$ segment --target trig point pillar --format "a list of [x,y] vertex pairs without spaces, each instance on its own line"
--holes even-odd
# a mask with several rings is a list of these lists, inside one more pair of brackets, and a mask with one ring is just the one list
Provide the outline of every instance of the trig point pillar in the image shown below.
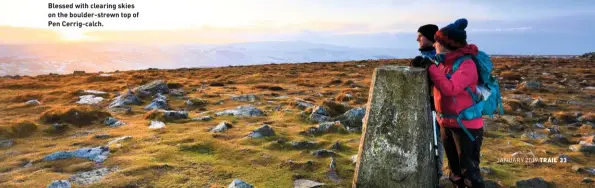
[[437,179],[435,160],[435,153],[432,147],[434,142],[431,111],[429,96],[429,83],[427,73],[425,69],[402,66],[390,65],[376,68],[374,73],[365,117],[353,183],[353,187],[362,188],[431,188],[436,187]]

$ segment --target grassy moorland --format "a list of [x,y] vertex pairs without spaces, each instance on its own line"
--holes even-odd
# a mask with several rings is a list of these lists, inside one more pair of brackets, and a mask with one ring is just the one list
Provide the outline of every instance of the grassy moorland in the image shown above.
[[[350,187],[355,167],[350,156],[357,154],[361,132],[348,131],[340,124],[336,124],[333,131],[326,131],[316,134],[303,134],[306,130],[319,124],[307,118],[316,106],[322,106],[330,117],[336,117],[350,109],[366,105],[373,69],[379,66],[390,64],[406,65],[409,60],[371,60],[327,63],[281,64],[194,69],[119,71],[105,74],[85,73],[0,78],[0,178],[0,187],[46,187],[54,180],[67,180],[76,173],[109,167],[110,173],[88,185],[72,184],[76,187],[226,187],[235,179],[240,179],[257,187],[292,187],[295,179],[305,179],[323,183],[330,187]],[[594,185],[582,182],[585,177],[594,178],[595,172],[589,172],[588,168],[595,168],[594,151],[586,149],[572,150],[570,146],[587,145],[593,142],[595,115],[595,71],[593,60],[579,59],[494,58],[495,72],[501,79],[506,115],[486,120],[486,129],[482,155],[484,177],[506,187],[514,187],[517,181],[540,177],[555,187],[588,187]],[[152,95],[140,97],[142,103],[120,111],[107,107],[117,95],[156,80],[163,80],[170,92],[165,95],[169,110],[187,110],[189,118],[170,120],[161,112],[143,109],[154,100]],[[42,159],[55,152],[101,146],[112,140],[124,136],[132,137],[109,145],[109,156],[104,162],[96,162],[82,158],[71,158],[51,161]],[[569,159],[567,163],[498,163],[498,158],[513,157],[559,157],[566,154]],[[216,116],[217,112],[249,104],[255,106],[267,115],[250,117]],[[330,149],[338,141],[341,148],[334,148],[338,181],[328,176],[331,157],[315,157],[312,152],[321,149]],[[84,90],[94,90],[107,92],[94,95],[105,99],[95,104],[77,104],[81,95],[87,95]],[[275,134],[264,138],[248,138],[247,134],[265,124],[272,128]],[[212,133],[209,129],[224,121],[234,126],[224,132]],[[113,117],[126,124],[118,127],[107,126],[103,122],[107,117]],[[151,120],[165,121],[166,128],[148,129]],[[307,147],[295,148],[290,143],[294,141],[311,141],[316,143]],[[232,98],[239,95],[255,96],[246,100]],[[211,116],[212,120],[191,120],[203,116]],[[40,104],[26,104],[31,100],[38,100]],[[185,104],[189,99],[196,104],[192,105]],[[300,107],[304,103],[314,105]]]

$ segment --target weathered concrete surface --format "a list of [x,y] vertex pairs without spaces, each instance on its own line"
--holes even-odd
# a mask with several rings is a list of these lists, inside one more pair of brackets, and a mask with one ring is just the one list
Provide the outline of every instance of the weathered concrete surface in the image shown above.
[[426,69],[390,65],[377,68],[374,73],[365,117],[353,183],[353,187],[364,188],[370,187],[379,188],[435,187],[437,180],[435,161],[431,146],[433,142],[433,132],[429,100],[428,79]]

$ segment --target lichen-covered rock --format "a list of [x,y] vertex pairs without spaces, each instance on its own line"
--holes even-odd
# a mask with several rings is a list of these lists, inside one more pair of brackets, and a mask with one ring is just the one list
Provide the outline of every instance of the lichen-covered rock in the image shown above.
[[109,117],[107,118],[102,122],[106,125],[112,127],[118,127],[124,125],[125,125],[125,123],[113,117]]
[[69,181],[79,185],[88,185],[99,181],[104,178],[103,177],[116,170],[116,168],[99,168],[101,169],[97,169],[89,171],[83,172],[79,172],[75,174],[69,178]]
[[55,180],[46,188],[70,188],[72,187],[70,182],[67,180]]
[[238,179],[234,179],[230,185],[229,184],[228,188],[253,188],[254,186],[242,180]]
[[189,118],[188,113],[187,111],[163,111],[165,119],[168,121],[170,121],[182,119],[187,119]]
[[321,183],[309,180],[303,179],[296,179],[293,184],[294,188],[315,188],[320,187],[326,184],[322,183]]
[[261,127],[251,132],[248,136],[248,137],[253,138],[259,138],[266,137],[275,136],[275,132],[274,131],[269,125],[266,124]]
[[160,94],[166,94],[170,92],[166,82],[162,80],[156,80],[154,81],[149,83],[138,87],[133,90],[136,93],[143,96],[152,96],[159,93]]
[[213,119],[211,116],[200,116],[202,117],[192,118],[192,121],[209,121]]
[[73,158],[74,157],[81,158],[97,162],[102,162],[106,160],[109,154],[109,149],[108,147],[100,146],[101,147],[89,148],[83,148],[73,151],[64,151],[53,153],[43,158],[44,161],[53,161],[57,160]]
[[312,155],[316,156],[317,157],[326,157],[335,156],[335,153],[334,152],[329,150],[321,149],[322,150],[317,150],[312,153]]
[[349,110],[342,115],[337,118],[345,127],[348,130],[361,130],[362,126],[362,119],[364,118],[365,114],[365,109],[360,107],[361,108],[354,108]]
[[125,107],[128,105],[138,105],[142,104],[142,103],[141,99],[137,97],[134,93],[129,91],[129,92],[126,93],[118,96],[115,98],[113,100],[108,107],[109,108],[118,108]]
[[78,97],[81,99],[75,103],[80,104],[86,104],[90,105],[97,104],[103,101],[105,99],[102,97],[97,97],[93,95],[85,95]]
[[317,143],[312,141],[292,141],[291,144],[292,147],[296,149],[311,149],[316,147],[317,145]]
[[314,105],[313,103],[299,99],[296,99],[295,105],[296,105],[298,109],[303,110],[307,109],[305,108],[313,107]]
[[237,101],[252,102],[254,102],[256,101],[260,98],[253,94],[248,94],[246,95],[233,96],[232,95],[231,100]]
[[325,122],[332,121],[332,119],[326,110],[321,106],[317,106],[312,112],[309,117],[310,120],[315,122],[320,123]]
[[150,124],[151,125],[147,128],[152,129],[160,129],[165,128],[165,123],[164,123],[160,121],[151,121]]
[[209,130],[209,131],[214,133],[223,132],[231,128],[233,128],[233,125],[227,122],[222,122],[220,123],[214,127]]
[[216,116],[232,116],[241,117],[260,116],[265,116],[265,113],[259,109],[252,105],[243,105],[245,106],[240,106],[234,109],[225,110],[220,112],[218,112],[217,111]]
[[169,106],[166,100],[159,98],[157,98],[153,100],[152,103],[148,104],[144,109],[146,110],[150,110],[161,109],[165,110],[169,109]]

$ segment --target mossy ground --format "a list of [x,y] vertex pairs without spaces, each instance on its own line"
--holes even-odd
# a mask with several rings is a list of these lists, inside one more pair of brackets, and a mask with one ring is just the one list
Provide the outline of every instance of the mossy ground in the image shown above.
[[[112,147],[109,158],[101,165],[120,169],[88,187],[225,187],[234,179],[239,178],[258,187],[291,187],[295,179],[303,178],[325,183],[331,187],[350,187],[355,167],[350,160],[351,156],[357,154],[360,138],[358,133],[331,133],[313,137],[300,135],[299,132],[316,125],[299,117],[300,110],[293,105],[296,98],[307,99],[321,106],[327,99],[338,102],[346,101],[353,107],[364,105],[367,98],[373,70],[379,66],[389,64],[407,65],[408,60],[381,60],[333,63],[317,63],[241,66],[201,69],[151,70],[126,71],[115,73],[108,79],[99,77],[95,74],[24,77],[18,79],[0,78],[0,135],[15,140],[15,146],[0,149],[0,187],[46,187],[52,180],[67,179],[76,172],[87,171],[96,167],[95,163],[81,159],[74,159],[46,162],[39,160],[52,152],[104,145],[109,139],[94,139],[95,134],[110,134],[113,138],[121,136],[133,136],[130,140],[123,141],[119,147]],[[568,150],[568,145],[534,144],[529,145],[520,140],[520,134],[500,128],[489,133],[483,141],[482,154],[482,166],[491,168],[494,173],[484,177],[499,182],[506,187],[512,187],[517,180],[538,177],[553,182],[559,187],[588,187],[580,182],[586,175],[574,173],[571,169],[572,164],[595,167],[594,157]],[[184,88],[189,98],[200,98],[210,101],[201,109],[190,109],[190,117],[213,115],[214,119],[206,122],[188,121],[167,122],[164,130],[149,130],[143,107],[151,101],[145,100],[143,105],[133,106],[132,114],[108,112],[128,125],[110,129],[99,121],[83,122],[84,126],[72,126],[82,124],[77,120],[67,121],[70,116],[62,116],[70,109],[105,109],[116,92],[125,92],[129,86],[137,86],[158,79],[166,79],[171,87]],[[587,84],[595,85],[593,62],[577,59],[566,60],[548,59],[533,61],[529,59],[508,59],[498,58],[494,61],[496,74],[504,74],[501,83],[518,83],[522,77],[541,79],[545,85],[557,86],[557,81],[567,77],[569,83],[580,82],[586,79]],[[215,117],[213,112],[250,103],[229,100],[230,96],[239,94],[265,94],[257,106],[268,114],[264,117]],[[594,90],[580,90],[567,87],[542,92],[504,91],[503,97],[512,93],[525,94],[550,100],[574,100],[589,102],[595,94]],[[532,151],[537,157],[555,157],[565,153],[572,158],[572,162],[549,164],[497,164],[498,159],[519,151]],[[337,167],[341,182],[335,183],[326,176],[330,159],[313,157],[311,152],[317,149],[327,149],[337,140],[346,148],[337,152]],[[76,105],[80,91],[86,89],[107,91],[106,100],[94,107]],[[594,107],[559,104],[555,108],[535,110],[537,116],[560,111],[569,112],[581,111],[585,114],[593,111]],[[262,139],[249,139],[244,137],[250,132],[266,123],[274,129],[276,136]],[[294,149],[275,143],[279,138],[288,142],[307,140],[318,142],[318,147],[305,150]],[[68,125],[68,129],[58,133],[43,131],[49,129],[52,122],[45,117],[53,113]],[[231,122],[235,127],[223,133],[211,133],[206,130],[223,121]],[[15,135],[13,127],[22,126],[24,121],[38,127]],[[186,108],[182,99],[170,96],[170,106],[175,109]],[[291,167],[286,164],[289,159],[296,163],[315,162],[309,167]],[[85,110],[93,117],[103,118],[105,114],[99,110]],[[24,102],[32,99],[40,100],[42,105],[37,106],[25,105]],[[561,125],[561,132],[570,134],[575,131]],[[543,78],[542,72],[552,73],[552,78]],[[33,161],[33,166],[26,168],[21,167],[29,161]],[[213,104],[219,100],[225,100],[223,105]],[[200,89],[200,85],[212,85],[206,89]],[[282,111],[272,110],[280,104]],[[575,142],[581,138],[568,137]],[[275,96],[289,96],[285,100]],[[344,97],[348,92],[353,98]]]

